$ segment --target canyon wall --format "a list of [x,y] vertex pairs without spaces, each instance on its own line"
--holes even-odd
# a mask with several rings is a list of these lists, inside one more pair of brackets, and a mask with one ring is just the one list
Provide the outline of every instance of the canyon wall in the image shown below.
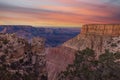
[[57,77],[58,79],[58,74],[62,71],[64,71],[68,65],[68,64],[72,64],[74,59],[74,54],[77,52],[75,50],[67,47],[62,46],[58,46],[60,47],[49,48],[46,50],[47,56],[46,54],[47,64],[48,78],[48,80],[58,80]]
[[120,34],[120,25],[118,24],[114,24],[112,25],[108,24],[100,25],[102,24],[93,25],[95,24],[91,24],[87,25],[83,25],[82,29],[81,30],[81,34],[92,34],[96,35],[94,34],[99,35],[104,35],[115,36],[119,36]]
[[88,25],[83,25],[82,30],[81,28],[81,33],[74,38],[64,43],[63,46],[64,46],[75,49],[76,50],[82,50],[88,48],[92,49],[96,52],[96,56],[98,56],[103,53],[106,51],[104,50],[109,50],[111,52],[118,52],[116,51],[120,52],[120,25],[118,24],[107,25],[107,24],[100,25],[96,24],[90,24]]

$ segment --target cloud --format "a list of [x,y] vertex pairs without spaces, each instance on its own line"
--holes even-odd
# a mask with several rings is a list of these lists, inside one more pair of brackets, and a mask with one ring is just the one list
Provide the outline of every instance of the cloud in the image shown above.
[[[112,4],[113,0],[93,0],[90,1],[86,0],[51,0],[45,0],[46,4],[49,4],[48,2],[52,1],[51,2],[50,4],[54,3],[61,3],[58,5],[45,5],[45,2],[42,6],[40,2],[40,6],[34,4],[38,2],[42,0],[36,0],[36,1],[31,7],[24,5],[23,7],[22,5],[20,6],[4,3],[0,3],[0,16],[1,22],[0,24],[4,23],[8,24],[13,23],[19,24],[17,23],[22,24],[22,23],[27,24],[27,23],[31,25],[35,24],[39,25],[44,24],[48,25],[52,24],[57,25],[77,25],[91,23],[120,23],[120,12],[119,8],[120,8],[118,5]],[[119,2],[119,0],[116,0],[116,2]],[[26,3],[27,0],[25,0]],[[31,0],[32,2],[34,1],[32,0]],[[109,3],[111,4],[108,4]]]
[[110,3],[120,4],[120,0],[108,0],[109,4]]

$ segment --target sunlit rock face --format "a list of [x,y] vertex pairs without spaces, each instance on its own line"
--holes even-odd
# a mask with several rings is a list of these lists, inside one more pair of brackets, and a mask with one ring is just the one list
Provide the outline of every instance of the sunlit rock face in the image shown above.
[[104,50],[109,50],[111,52],[115,52],[120,51],[120,45],[119,47],[120,43],[120,26],[119,24],[115,24],[107,25],[108,24],[102,25],[96,25],[90,24],[92,25],[83,25],[82,29],[81,30],[81,34],[80,34],[74,38],[64,43],[63,46],[69,47],[77,50],[82,50],[86,48],[89,48],[95,50],[96,54],[97,52],[96,56],[98,56],[103,53],[106,51]]
[[37,78],[37,80],[43,80],[42,77],[47,78],[46,62],[45,51],[45,46],[44,42],[45,43],[44,39],[40,38],[33,38],[31,42],[29,42],[26,40],[18,37],[14,34],[5,34],[1,33],[0,36],[0,64],[1,62],[0,66],[2,66],[2,64],[6,65],[7,67],[7,71],[8,69],[11,73],[15,73],[19,71],[20,74],[22,75],[35,74]]
[[106,36],[104,35],[115,36],[119,36],[120,34],[120,25],[118,24],[109,25],[111,24],[107,25],[108,24],[103,25],[99,24],[97,25],[91,24],[89,25],[83,25],[81,32],[81,34],[85,35],[89,34],[100,35]]

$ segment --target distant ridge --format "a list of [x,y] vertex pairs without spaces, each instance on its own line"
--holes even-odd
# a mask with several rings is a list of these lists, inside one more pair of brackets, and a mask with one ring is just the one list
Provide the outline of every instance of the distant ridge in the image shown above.
[[72,28],[61,28],[47,27],[46,28],[42,27],[35,27],[27,25],[0,25],[0,33],[8,33],[12,34],[10,33],[15,33],[17,36],[31,40],[31,38],[36,37],[40,37],[45,38],[46,42],[46,46],[49,47],[53,47],[58,46],[62,44],[66,41],[74,37],[78,34],[79,34],[80,30],[79,32],[79,28],[74,28],[76,29]]

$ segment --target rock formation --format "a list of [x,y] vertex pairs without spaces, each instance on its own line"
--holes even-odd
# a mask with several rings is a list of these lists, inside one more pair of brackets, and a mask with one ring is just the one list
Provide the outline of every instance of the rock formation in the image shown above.
[[81,34],[84,34],[82,35],[87,34],[85,35],[90,34],[97,35],[101,35],[106,36],[104,35],[115,36],[119,36],[120,34],[120,25],[118,24],[117,24],[109,25],[111,24],[107,25],[108,24],[102,25],[98,24],[98,25],[91,24],[89,25],[84,25],[82,28]]
[[22,75],[23,76],[19,79],[17,80],[25,80],[21,78],[23,78],[24,74],[25,75],[31,76],[29,75],[32,74],[32,76],[36,75],[35,79],[36,78],[35,80],[45,80],[47,79],[46,62],[45,54],[44,53],[45,49],[44,40],[41,38],[33,38],[31,42],[30,43],[26,40],[25,39],[19,38],[14,34],[2,34],[1,32],[0,37],[0,66],[6,65],[7,70],[13,74],[17,72],[18,73]]
[[106,25],[108,24],[101,25],[92,24],[88,25],[83,25],[83,26],[81,30],[81,34],[80,34],[76,37],[64,43],[63,46],[69,47],[77,50],[82,50],[86,48],[90,48],[94,50],[95,50],[96,54],[97,52],[96,56],[98,56],[103,53],[104,53],[105,50],[109,50],[111,52],[115,52],[120,51],[120,25],[118,24]]
[[104,51],[108,49],[112,52],[115,52],[120,51],[120,25],[95,25],[91,24],[93,25],[84,25],[81,29],[81,33],[74,38],[66,42],[61,46],[56,48],[47,49],[47,64],[48,76],[48,80],[57,80],[58,75],[61,71],[65,70],[67,65],[72,63],[74,59],[74,55],[77,50],[82,50],[88,48],[86,47],[93,49],[97,53],[96,56],[98,56],[104,52]]

